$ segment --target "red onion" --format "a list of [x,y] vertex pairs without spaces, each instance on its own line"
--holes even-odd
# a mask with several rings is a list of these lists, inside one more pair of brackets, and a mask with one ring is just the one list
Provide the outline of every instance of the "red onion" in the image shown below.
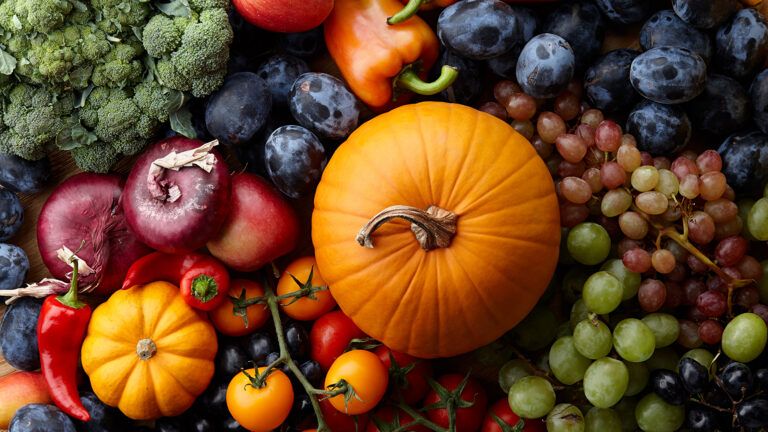
[[39,250],[44,263],[55,278],[68,280],[72,269],[68,259],[74,253],[81,261],[80,286],[83,291],[95,290],[101,294],[108,294],[120,288],[124,277],[129,267],[135,260],[151,251],[148,247],[141,243],[128,226],[121,205],[122,181],[117,175],[82,173],[71,177],[58,186],[44,204],[37,222],[37,238]]
[[158,250],[170,253],[189,252],[203,247],[209,239],[218,233],[228,213],[231,189],[231,182],[227,166],[220,154],[212,148],[219,143],[215,141],[205,144],[201,141],[180,137],[174,137],[156,143],[138,158],[127,179],[123,201],[123,207],[128,223],[141,241]]

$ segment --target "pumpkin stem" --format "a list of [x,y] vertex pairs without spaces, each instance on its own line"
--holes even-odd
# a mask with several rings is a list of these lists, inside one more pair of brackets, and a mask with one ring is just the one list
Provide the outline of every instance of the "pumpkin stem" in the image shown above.
[[156,354],[157,350],[156,344],[149,338],[145,338],[138,341],[136,348],[136,352],[140,359],[145,361],[150,359]]
[[398,24],[409,19],[411,17],[416,14],[422,4],[426,2],[425,0],[409,0],[409,2],[399,11],[387,19],[387,24],[391,25]]
[[412,206],[396,205],[383,210],[371,218],[362,228],[356,236],[356,241],[362,246],[369,248],[374,248],[372,234],[383,224],[395,218],[401,218],[411,223],[411,228],[422,249],[429,250],[448,247],[457,230],[457,214],[436,206],[431,206],[425,211]]

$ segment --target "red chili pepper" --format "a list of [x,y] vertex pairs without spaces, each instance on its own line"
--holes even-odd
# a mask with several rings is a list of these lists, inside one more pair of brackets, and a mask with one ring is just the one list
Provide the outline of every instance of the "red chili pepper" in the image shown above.
[[72,417],[84,422],[90,421],[90,415],[81,402],[77,387],[77,375],[79,355],[91,315],[91,307],[77,299],[78,263],[75,259],[69,292],[61,296],[48,296],[43,303],[37,326],[37,333],[41,367],[41,371],[53,402],[64,412]]
[[122,289],[157,281],[166,281],[179,286],[184,300],[191,306],[197,309],[207,311],[214,309],[227,299],[230,282],[229,274],[225,266],[215,258],[208,255],[193,253],[177,255],[160,252],[156,252],[145,256],[134,262],[129,269]]

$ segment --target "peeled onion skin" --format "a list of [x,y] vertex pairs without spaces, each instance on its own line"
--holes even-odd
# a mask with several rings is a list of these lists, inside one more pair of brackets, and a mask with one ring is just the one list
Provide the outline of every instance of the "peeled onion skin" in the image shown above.
[[222,157],[214,148],[211,152],[217,159],[210,173],[198,167],[183,167],[177,171],[165,170],[161,180],[164,188],[178,187],[182,195],[175,201],[154,198],[147,185],[147,179],[150,167],[154,161],[167,155],[173,151],[182,152],[200,147],[204,142],[182,137],[173,137],[158,142],[147,150],[138,158],[127,179],[123,199],[123,209],[129,224],[139,239],[154,249],[169,253],[177,253],[190,252],[205,246],[207,241],[219,232],[230,208],[231,181],[227,166]]
[[98,282],[95,293],[106,295],[120,288],[129,266],[137,259],[152,251],[138,240],[127,224],[120,202],[123,181],[116,175],[82,173],[71,177],[57,187],[43,206],[37,224],[37,238],[39,251],[45,265],[55,278],[68,280],[72,267],[57,257],[57,251],[65,245],[97,273],[79,276],[81,289]]

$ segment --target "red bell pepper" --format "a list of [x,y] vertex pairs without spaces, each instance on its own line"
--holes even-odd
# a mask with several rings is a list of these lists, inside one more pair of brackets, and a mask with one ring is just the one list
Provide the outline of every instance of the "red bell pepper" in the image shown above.
[[226,267],[214,257],[196,253],[180,254],[180,255],[156,252],[145,256],[134,262],[129,269],[122,288],[124,289],[157,281],[165,281],[179,286],[182,295],[186,303],[192,307],[200,310],[209,311],[217,307],[227,299],[230,282],[230,277]]
[[37,333],[41,367],[41,372],[48,388],[52,400],[62,411],[74,418],[84,422],[90,421],[90,414],[81,402],[77,387],[77,375],[79,355],[91,315],[91,307],[77,298],[78,260],[73,260],[74,265],[69,292],[61,296],[49,295],[43,303],[37,326]]

